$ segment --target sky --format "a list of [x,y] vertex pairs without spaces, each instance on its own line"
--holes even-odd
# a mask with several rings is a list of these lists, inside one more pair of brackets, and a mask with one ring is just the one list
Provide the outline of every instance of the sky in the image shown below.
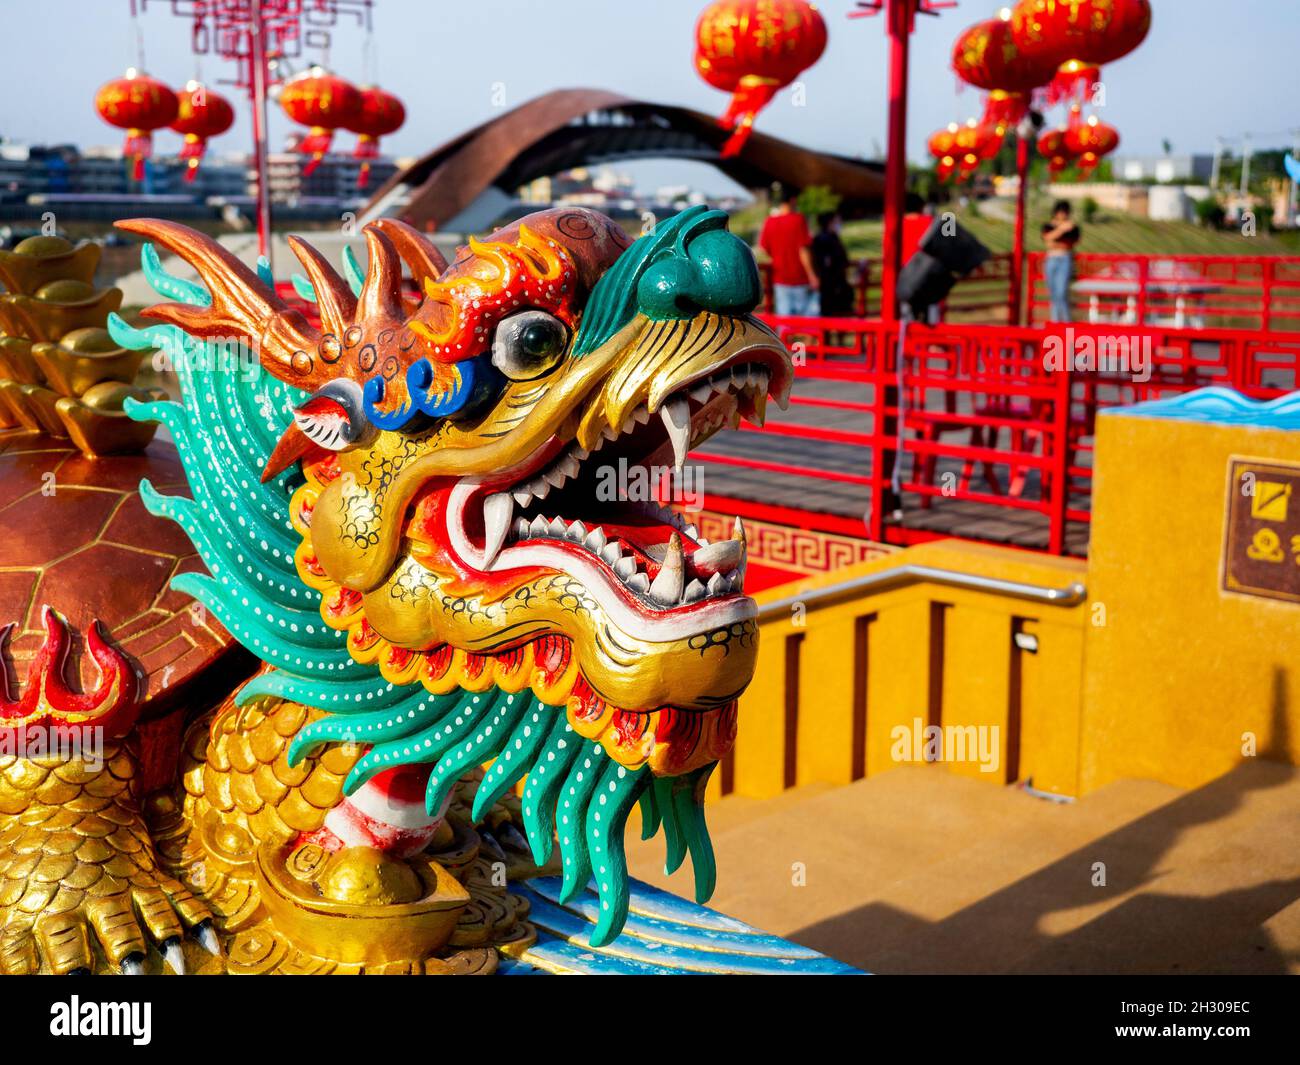
[[[407,125],[383,143],[386,153],[414,156],[540,93],[558,88],[592,87],[720,114],[727,98],[701,81],[692,69],[693,26],[705,0],[375,0],[373,43],[375,80],[407,103]],[[1300,0],[1153,0],[1153,30],[1139,50],[1106,69],[1104,118],[1121,132],[1120,154],[1160,153],[1165,139],[1179,152],[1213,152],[1216,135],[1237,143],[1249,131],[1257,148],[1290,146],[1299,123]],[[116,144],[121,134],[102,123],[91,106],[96,87],[135,63],[136,45],[129,0],[0,0],[0,38],[6,45],[0,68],[0,136],[29,143]],[[829,28],[829,44],[821,60],[804,75],[803,107],[785,90],[760,117],[758,129],[811,147],[875,159],[882,158],[886,124],[887,44],[881,17],[849,20],[852,0],[826,0],[819,4]],[[959,7],[919,20],[913,40],[908,155],[921,162],[929,132],[978,112],[977,91],[960,88],[949,66],[951,43],[967,24],[993,16],[1000,5],[986,0],[960,0]],[[198,72],[209,83],[230,75],[229,64],[211,57],[196,61],[189,47],[189,22],[172,14],[170,0],[147,0],[140,21],[147,71],[179,87]],[[728,180],[703,164],[649,160],[625,167],[643,188],[686,182],[712,194],[735,190]],[[328,59],[337,73],[361,82],[363,33],[346,29],[337,34]],[[236,124],[211,150],[243,150],[251,136],[246,106],[238,106]],[[272,145],[281,145],[293,125],[273,107]],[[158,138],[165,151],[175,137],[165,132]]]

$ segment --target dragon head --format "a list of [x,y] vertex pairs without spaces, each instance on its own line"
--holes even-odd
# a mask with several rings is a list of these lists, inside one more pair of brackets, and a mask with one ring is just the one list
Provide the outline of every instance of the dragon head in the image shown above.
[[[712,543],[662,501],[693,447],[744,418],[761,424],[769,394],[784,403],[793,380],[790,355],[772,332],[750,315],[761,297],[757,269],[747,246],[727,231],[725,214],[696,206],[633,241],[599,212],[568,207],[539,212],[463,248],[450,266],[417,230],[391,219],[365,227],[369,265],[348,284],[308,244],[290,239],[319,312],[319,326],[279,299],[265,281],[213,241],[178,225],[146,219],[119,223],[171,249],[197,269],[207,293],[145,312],[195,338],[249,337],[263,369],[292,388],[292,420],[268,457],[263,480],[302,466],[287,513],[300,539],[293,554],[299,577],[321,593],[320,615],[331,628],[345,631],[351,660],[374,665],[391,684],[421,684],[430,692],[528,692],[541,704],[563,709],[569,726],[626,770],[676,778],[712,767],[734,742],[736,700],[753,676],[757,646],[756,604],[744,594],[745,544],[739,521],[734,539]],[[403,294],[403,262],[418,291]]]

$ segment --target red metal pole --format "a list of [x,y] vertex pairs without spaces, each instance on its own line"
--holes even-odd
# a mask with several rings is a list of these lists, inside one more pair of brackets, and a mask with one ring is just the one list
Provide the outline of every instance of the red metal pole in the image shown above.
[[887,321],[897,320],[896,286],[901,264],[902,219],[905,206],[907,169],[906,156],[907,99],[909,75],[909,46],[918,0],[887,0],[887,29],[890,39],[888,125],[888,143],[886,165],[882,252],[881,317]]
[[267,119],[268,77],[266,47],[266,32],[262,0],[250,0],[250,50],[252,111],[257,189],[257,226],[259,255],[271,262],[270,194]]
[[1017,167],[1018,185],[1008,308],[1008,323],[1017,326],[1021,324],[1021,317],[1025,256],[1025,224],[1029,162],[1029,139],[1017,133]]

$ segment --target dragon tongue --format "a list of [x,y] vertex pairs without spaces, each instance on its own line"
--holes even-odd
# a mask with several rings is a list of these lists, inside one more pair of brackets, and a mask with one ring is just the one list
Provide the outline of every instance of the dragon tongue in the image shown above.
[[515,502],[510,492],[501,492],[488,496],[484,503],[483,516],[485,533],[483,569],[490,568],[506,539],[514,513]]

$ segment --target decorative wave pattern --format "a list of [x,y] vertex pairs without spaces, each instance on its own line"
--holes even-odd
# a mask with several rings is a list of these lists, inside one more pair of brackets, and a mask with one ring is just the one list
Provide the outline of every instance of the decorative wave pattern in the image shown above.
[[539,929],[539,940],[519,960],[504,963],[503,969],[511,975],[566,973],[601,975],[745,974],[834,975],[858,974],[854,968],[638,881],[633,883],[625,932],[611,945],[595,951],[588,945],[589,933],[598,912],[598,896],[584,891],[565,904],[555,878],[538,878],[521,887],[531,904],[530,919]]
[[1142,402],[1124,408],[1113,408],[1104,412],[1104,416],[1146,416],[1290,430],[1300,430],[1300,390],[1270,401],[1257,401],[1228,388],[1213,386],[1167,398]]

